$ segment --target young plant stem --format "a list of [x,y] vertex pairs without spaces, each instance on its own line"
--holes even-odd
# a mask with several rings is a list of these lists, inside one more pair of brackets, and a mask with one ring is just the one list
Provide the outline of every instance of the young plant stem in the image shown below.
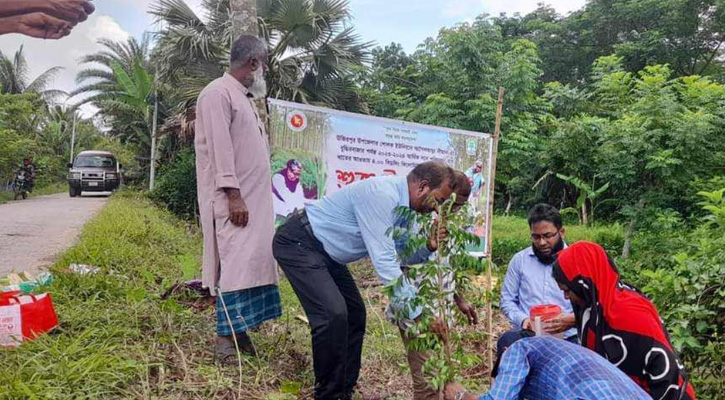
[[[438,305],[439,320],[442,324],[442,349],[446,365],[450,368],[451,364],[451,353],[449,340],[448,323],[445,310],[450,306],[447,302],[444,281],[445,276],[444,271],[443,262],[445,247],[442,242],[441,232],[445,222],[443,211],[443,207],[439,206],[437,211],[439,219],[436,224],[436,240],[438,244],[437,259],[438,291]],[[443,400],[446,381],[441,384],[439,388],[438,395],[439,400]]]

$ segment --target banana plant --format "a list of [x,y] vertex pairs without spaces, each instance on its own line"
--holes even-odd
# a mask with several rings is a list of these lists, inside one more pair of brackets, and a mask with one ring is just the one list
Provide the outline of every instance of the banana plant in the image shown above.
[[[566,182],[571,184],[578,190],[579,194],[577,201],[576,208],[581,211],[581,220],[584,225],[588,225],[590,221],[594,223],[594,212],[597,206],[596,199],[606,191],[611,184],[608,182],[597,189],[594,189],[594,184],[590,185],[579,178],[556,173],[556,176]],[[592,207],[590,212],[587,206],[587,199]]]
[[698,203],[702,208],[711,213],[705,218],[708,225],[718,227],[725,230],[725,188],[719,190],[711,192],[703,191],[696,193],[700,196],[704,198],[704,201]]

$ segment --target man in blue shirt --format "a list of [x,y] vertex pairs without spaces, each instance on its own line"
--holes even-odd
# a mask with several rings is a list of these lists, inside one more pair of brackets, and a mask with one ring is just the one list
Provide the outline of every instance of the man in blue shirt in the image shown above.
[[528,337],[534,333],[530,331],[506,332],[498,342],[497,359],[492,375],[495,379],[489,392],[480,396],[469,393],[458,383],[450,383],[445,387],[445,400],[517,400],[521,399],[534,400],[651,400],[650,396],[625,374],[607,360],[587,348],[549,336]]
[[577,341],[577,333],[575,328],[575,319],[571,303],[563,295],[552,275],[552,265],[558,252],[565,248],[565,231],[559,211],[554,207],[547,204],[537,204],[530,211],[528,220],[532,245],[516,254],[511,260],[503,283],[500,304],[501,309],[511,323],[513,329],[533,329],[529,316],[530,310],[533,306],[550,304],[559,306],[562,311],[560,315],[545,322],[542,327],[545,332],[551,334],[563,334],[563,338],[573,341]]
[[[273,252],[307,314],[312,331],[313,366],[315,371],[315,400],[351,399],[359,374],[366,315],[365,305],[355,282],[346,265],[369,255],[376,272],[384,284],[402,275],[398,253],[402,248],[397,245],[389,233],[392,227],[405,224],[396,208],[408,207],[419,213],[431,213],[437,204],[450,197],[453,189],[453,170],[439,161],[429,161],[416,166],[407,177],[386,176],[373,178],[353,184],[306,206],[305,210],[296,212],[278,229],[273,242]],[[415,294],[415,287],[408,282],[397,290],[391,303],[403,308]],[[423,260],[438,247],[434,237],[427,246],[419,251],[416,257]],[[422,310],[409,310],[409,318],[417,318]]]

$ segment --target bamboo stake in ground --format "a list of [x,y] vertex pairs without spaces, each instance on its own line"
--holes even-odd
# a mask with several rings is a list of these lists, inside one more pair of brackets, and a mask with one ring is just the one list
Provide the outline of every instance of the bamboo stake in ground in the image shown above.
[[[486,239],[485,258],[488,262],[487,275],[487,288],[489,292],[492,291],[492,270],[493,266],[491,249],[492,245],[491,235],[492,229],[496,166],[497,162],[498,144],[500,136],[500,128],[502,116],[503,104],[505,89],[500,86],[499,90],[494,131],[492,140],[491,169],[489,176],[491,176],[491,182],[489,182],[489,189],[486,222]],[[487,306],[488,353],[489,365],[491,369],[493,366],[493,329],[492,306],[489,300]]]

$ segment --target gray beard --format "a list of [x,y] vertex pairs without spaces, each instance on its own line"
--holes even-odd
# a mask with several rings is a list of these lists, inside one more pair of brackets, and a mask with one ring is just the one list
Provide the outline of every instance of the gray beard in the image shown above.
[[266,97],[267,92],[267,88],[266,81],[264,78],[264,74],[261,68],[254,73],[254,79],[253,84],[249,87],[249,91],[253,96],[253,97],[257,99]]

